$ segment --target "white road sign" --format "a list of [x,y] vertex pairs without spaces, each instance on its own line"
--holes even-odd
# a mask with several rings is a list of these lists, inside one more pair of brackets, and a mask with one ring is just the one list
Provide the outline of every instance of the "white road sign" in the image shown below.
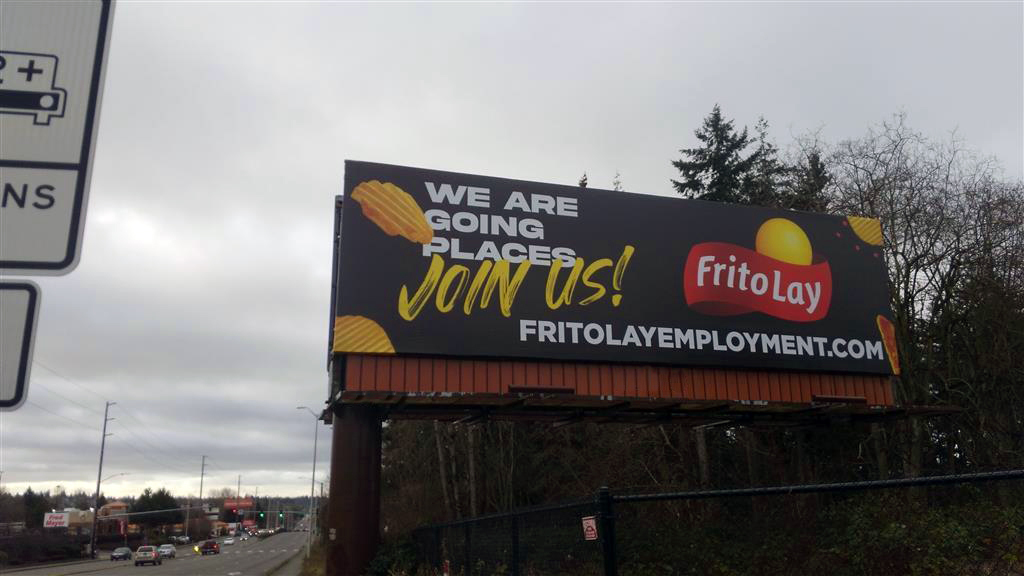
[[107,49],[109,45],[113,7],[112,0],[61,0],[42,2],[31,0],[3,0],[0,15],[0,190],[0,272],[18,274],[66,274],[78,263],[87,203],[91,162],[94,151]]
[[0,284],[0,411],[17,409],[27,396],[35,332],[41,295],[38,286],[34,283],[25,281],[9,282],[3,280]]
[[44,513],[44,519],[43,528],[54,528],[69,527],[70,523],[70,513],[63,512],[61,513]]

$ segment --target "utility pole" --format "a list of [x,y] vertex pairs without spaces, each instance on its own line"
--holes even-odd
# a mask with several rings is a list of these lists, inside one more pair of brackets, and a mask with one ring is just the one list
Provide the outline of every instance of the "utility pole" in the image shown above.
[[200,506],[205,513],[205,509],[202,508],[203,505],[202,501],[203,487],[203,482],[205,474],[205,459],[208,457],[205,455],[202,456],[201,473],[201,481],[199,494]]
[[235,516],[236,524],[236,532],[240,529],[239,513],[241,509],[240,486],[241,475],[239,473],[238,477],[236,491],[236,506],[235,508],[236,512]]
[[110,406],[116,404],[116,402],[107,401],[105,407],[101,441],[101,446],[97,479],[96,490],[94,496],[94,500],[92,526],[90,537],[90,547],[89,549],[91,557],[95,559],[97,557],[96,548],[96,534],[98,523],[98,515],[99,509],[98,500],[102,475],[102,471],[105,448],[105,440],[107,436],[107,423],[115,418],[108,417]]
[[[198,502],[199,504],[201,514],[205,516],[205,510],[203,507],[202,497],[203,487],[203,481],[205,474],[205,463],[206,455],[202,455],[201,470],[200,486]],[[191,506],[189,501],[189,506],[186,511],[186,517],[185,536],[189,537],[189,521]]]

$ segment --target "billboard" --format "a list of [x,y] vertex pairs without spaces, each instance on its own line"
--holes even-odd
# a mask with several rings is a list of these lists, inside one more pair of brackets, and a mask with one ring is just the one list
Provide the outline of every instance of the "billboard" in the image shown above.
[[68,527],[70,523],[70,513],[65,512],[61,513],[45,513],[43,525],[44,528],[55,528]]
[[643,363],[887,374],[899,372],[879,223],[874,219],[817,214],[599,190],[372,163],[347,161],[332,338],[333,353],[386,354]]
[[224,500],[224,508],[231,509],[249,509],[253,508],[253,502],[252,498],[248,498],[234,499],[229,498]]

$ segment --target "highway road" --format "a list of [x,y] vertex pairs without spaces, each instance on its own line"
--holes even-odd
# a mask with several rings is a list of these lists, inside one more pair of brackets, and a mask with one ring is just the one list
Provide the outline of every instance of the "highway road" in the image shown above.
[[287,532],[274,535],[264,539],[252,538],[244,542],[237,539],[234,545],[221,546],[221,554],[203,556],[195,554],[191,546],[178,546],[176,559],[163,559],[162,565],[134,566],[133,562],[101,560],[70,565],[45,567],[29,570],[12,572],[10,576],[70,576],[79,574],[95,576],[261,576],[303,550],[308,536],[306,532]]

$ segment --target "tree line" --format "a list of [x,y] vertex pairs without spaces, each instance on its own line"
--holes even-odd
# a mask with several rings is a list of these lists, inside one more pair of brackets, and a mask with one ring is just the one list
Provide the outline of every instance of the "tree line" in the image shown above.
[[[228,487],[212,490],[201,502],[195,497],[174,496],[168,489],[162,487],[155,490],[147,487],[137,496],[126,496],[109,499],[105,494],[100,493],[98,503],[100,508],[113,501],[124,502],[127,506],[127,512],[138,515],[131,517],[131,523],[140,525],[144,530],[154,530],[177,524],[183,524],[188,515],[191,534],[209,534],[211,525],[206,515],[199,512],[203,502],[220,510],[217,518],[225,522],[237,522],[243,519],[259,520],[259,513],[269,510],[270,503],[267,498],[253,499],[253,508],[245,515],[222,505],[224,500],[236,498],[236,490]],[[20,494],[0,491],[0,523],[24,523],[26,531],[42,530],[44,515],[52,511],[61,511],[67,508],[90,510],[93,506],[93,494],[79,490],[69,494],[62,489],[38,492],[29,487]],[[303,511],[308,508],[308,496],[298,497],[271,497],[274,510]],[[185,507],[191,507],[192,512],[186,516]]]
[[[676,490],[895,478],[1024,467],[1024,252],[1024,184],[1004,176],[997,160],[976,153],[956,134],[937,140],[912,129],[902,113],[868,129],[863,135],[830,144],[814,133],[800,136],[784,152],[772,141],[768,121],[759,118],[752,133],[724,116],[717,104],[695,131],[698,146],[682,149],[673,164],[679,175],[669,183],[681,197],[798,210],[879,218],[882,224],[889,285],[902,371],[892,382],[898,404],[948,406],[953,413],[936,418],[913,417],[874,424],[855,425],[838,421],[826,425],[779,428],[735,427],[694,428],[678,423],[643,426],[579,424],[557,428],[525,422],[481,422],[468,427],[436,422],[392,421],[384,426],[383,512],[388,532],[403,534],[422,524],[588,497],[604,484],[620,492]],[[869,497],[839,507],[812,502],[773,516],[774,529],[814,539],[833,534],[820,525],[829,518],[856,524],[859,531],[835,533],[837,556],[856,573],[904,573],[934,560],[937,549],[921,544],[899,566],[875,567],[869,557],[880,544],[865,537],[887,529],[894,513],[916,511],[909,521],[928,521],[914,537],[951,540],[931,533],[937,522],[918,493],[918,500],[889,502]],[[1004,488],[988,491],[991,515],[965,520],[952,513],[941,516],[942,529],[988,542],[1024,525],[1024,507]],[[772,540],[775,552],[755,546],[758,537],[732,533],[732,542],[710,542],[709,548],[733,559],[736,573],[797,573],[809,569],[806,558],[772,569],[754,569],[753,559],[791,547]],[[701,509],[700,521],[714,527],[738,520],[710,504]],[[958,554],[983,554],[984,545],[956,541],[972,551],[940,550],[943,561]],[[971,531],[980,525],[992,529],[980,536]],[[615,189],[623,188],[617,172]]]

